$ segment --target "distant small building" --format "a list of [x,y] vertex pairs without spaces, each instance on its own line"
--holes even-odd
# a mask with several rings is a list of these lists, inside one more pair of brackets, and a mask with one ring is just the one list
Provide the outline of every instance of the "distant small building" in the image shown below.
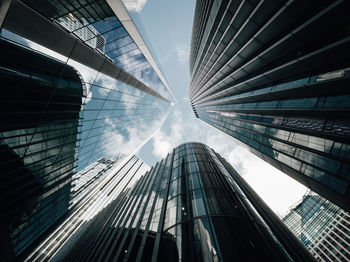
[[77,36],[88,45],[94,49],[96,49],[103,53],[105,52],[105,48],[106,40],[93,26],[86,21],[86,19],[82,18],[79,19],[74,17],[72,14],[68,15],[69,16],[59,18],[58,22],[71,33],[72,33]]
[[283,219],[282,219],[288,227],[300,240],[305,246],[314,256],[319,261],[350,261],[350,214],[315,193],[310,192],[304,196],[300,203],[297,203]]

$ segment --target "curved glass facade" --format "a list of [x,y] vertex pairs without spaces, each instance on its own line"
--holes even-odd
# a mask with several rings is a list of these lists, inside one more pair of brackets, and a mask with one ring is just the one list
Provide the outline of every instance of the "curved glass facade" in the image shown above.
[[[168,157],[173,157],[173,162],[169,186],[163,232],[169,233],[176,240],[178,256],[183,261],[229,261],[233,259],[252,261],[259,259],[267,259],[271,261],[288,261],[267,227],[254,208],[235,182],[214,152],[205,145],[194,143],[178,146]],[[171,250],[165,245],[159,245],[159,256],[164,259]]]
[[[267,225],[235,181],[227,164],[211,149],[203,144],[195,143],[187,143],[175,148],[166,158],[159,162],[138,181],[134,187],[126,189],[122,194],[91,221],[85,224],[57,254],[52,260],[97,261],[230,261],[234,260],[243,261],[314,261],[300,243],[300,250],[288,252]],[[302,259],[294,254],[299,252],[304,253]]]
[[306,5],[300,0],[285,3],[281,1],[232,1],[197,1],[193,27],[190,58],[191,79],[189,95],[194,112],[197,117],[229,135],[256,155],[338,205],[349,210],[350,184],[350,124],[348,116],[350,112],[350,94],[348,89],[350,72],[349,53],[350,42],[347,31],[348,24],[345,10],[350,7],[348,2],[324,2],[320,5],[311,2]]

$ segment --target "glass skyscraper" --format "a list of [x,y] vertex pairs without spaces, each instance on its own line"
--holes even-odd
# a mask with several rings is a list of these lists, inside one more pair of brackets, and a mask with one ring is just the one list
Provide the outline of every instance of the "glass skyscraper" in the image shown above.
[[71,237],[75,238],[75,232],[80,232],[85,229],[86,223],[92,219],[105,207],[119,196],[127,187],[131,187],[136,181],[150,169],[144,162],[135,156],[128,157],[126,156],[121,156],[113,161],[104,158],[99,160],[74,176],[76,179],[71,190],[75,192],[83,190],[83,192],[78,192],[71,202],[70,209],[64,220],[56,227],[54,231],[43,240],[33,251],[28,254],[23,254],[20,258],[26,261],[48,261],[55,256],[58,251]]
[[50,261],[189,261],[314,261],[312,257],[290,231],[289,245],[285,245],[280,240],[280,234],[275,229],[275,224],[268,225],[259,213],[262,209],[269,216],[273,216],[271,211],[250,201],[239,185],[244,185],[245,181],[236,182],[235,176],[239,176],[229,164],[211,149],[203,144],[195,143],[186,143],[176,148],[141,177],[139,181],[132,187],[128,187],[111,203],[73,235]]
[[300,240],[314,256],[319,261],[350,261],[350,214],[346,212],[322,197],[312,192],[308,192],[299,203],[297,203],[283,219],[283,221]]
[[141,34],[121,1],[94,1],[86,4],[77,0],[64,4],[56,1],[46,0],[41,2],[27,0],[14,2],[8,12],[3,27],[2,36],[51,55],[69,65],[73,66],[80,74],[85,87],[80,116],[80,131],[78,158],[77,166],[79,171],[101,158],[105,157],[113,159],[121,153],[128,154],[133,152],[150,137],[160,126],[172,104],[176,102],[163,74],[157,64],[153,54],[147,46]]
[[117,159],[123,155],[130,156],[149,139],[164,121],[172,104],[176,102],[163,74],[154,59],[141,34],[121,1],[56,1],[46,0],[42,1],[20,0],[0,3],[1,48],[0,55],[0,75],[3,89],[1,119],[1,158],[0,163],[3,171],[1,175],[1,215],[0,219],[1,241],[1,252],[8,257],[16,257],[35,246],[67,213],[73,200],[77,198],[80,193],[85,194],[95,177],[80,182],[87,183],[82,188],[78,189],[74,175],[102,158]]
[[79,74],[74,68],[5,40],[0,39],[0,77],[2,85],[1,106],[0,144],[1,160],[0,190],[1,208],[0,224],[1,232],[1,249],[5,257],[20,253],[38,237],[64,215],[69,205],[72,178],[76,165],[76,147],[78,139],[79,115],[84,87]]
[[193,26],[190,55],[191,81],[189,91],[189,95],[195,116],[229,135],[258,156],[319,194],[345,209],[350,210],[350,141],[349,137],[350,131],[349,113],[350,103],[349,80],[350,52],[349,24],[347,11],[350,7],[348,1],[325,1],[319,2],[307,1],[235,1],[205,0],[197,1]]

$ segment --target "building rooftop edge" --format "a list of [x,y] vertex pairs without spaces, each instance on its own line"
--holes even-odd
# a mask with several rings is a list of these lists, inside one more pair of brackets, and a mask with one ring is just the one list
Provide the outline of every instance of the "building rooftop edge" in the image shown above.
[[166,80],[161,71],[158,65],[155,61],[149,49],[145,43],[142,36],[136,26],[127,9],[124,4],[121,0],[106,0],[106,1],[121,23],[129,34],[152,67],[155,71],[162,82],[166,87],[170,93],[172,97],[176,100],[176,99]]

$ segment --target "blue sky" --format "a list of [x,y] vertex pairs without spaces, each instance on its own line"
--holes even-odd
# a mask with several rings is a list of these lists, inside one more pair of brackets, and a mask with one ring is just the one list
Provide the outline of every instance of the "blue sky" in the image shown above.
[[187,93],[190,80],[188,60],[195,1],[185,0],[148,0],[139,15],[145,30],[156,54],[170,86],[178,102],[172,109],[162,128],[136,154],[149,165],[153,165],[165,156],[173,148],[182,143],[192,141],[202,142],[211,147],[229,161],[267,203],[280,216],[285,214],[290,206],[300,199],[305,192],[306,188],[252,154],[223,133],[207,125],[195,117],[191,109]]

